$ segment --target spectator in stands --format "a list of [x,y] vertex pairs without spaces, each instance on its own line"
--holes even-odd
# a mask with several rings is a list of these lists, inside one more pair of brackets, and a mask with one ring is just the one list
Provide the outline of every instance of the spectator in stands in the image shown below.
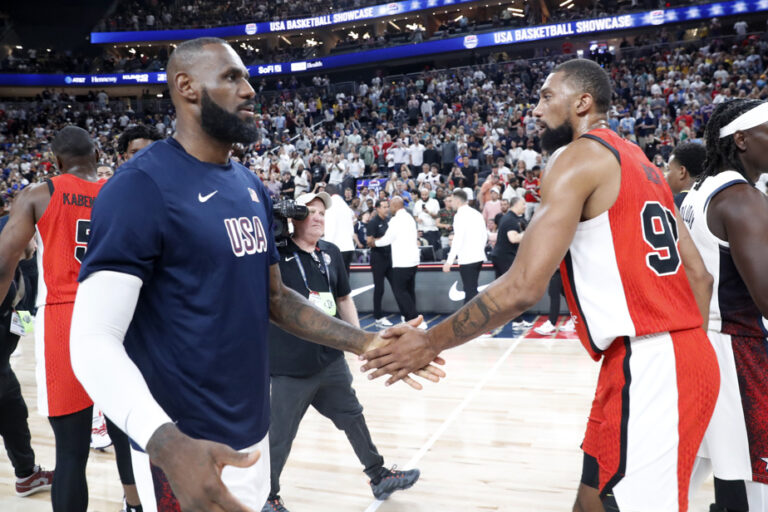
[[490,199],[484,203],[482,211],[482,216],[486,224],[487,229],[491,229],[495,223],[495,219],[498,214],[503,212],[502,211],[500,196],[501,196],[499,186],[493,186],[490,190]]
[[527,170],[525,173],[525,179],[523,182],[522,187],[525,191],[526,210],[525,215],[526,221],[529,221],[535,212],[541,202],[540,191],[540,181],[533,170]]
[[417,224],[418,229],[423,232],[423,236],[434,251],[435,258],[439,259],[441,246],[440,241],[440,233],[436,223],[439,212],[439,205],[436,199],[430,197],[430,192],[428,188],[424,187],[419,190],[420,198],[414,203],[412,212]]
[[100,164],[97,168],[97,177],[101,180],[109,180],[114,174],[113,168],[109,165]]

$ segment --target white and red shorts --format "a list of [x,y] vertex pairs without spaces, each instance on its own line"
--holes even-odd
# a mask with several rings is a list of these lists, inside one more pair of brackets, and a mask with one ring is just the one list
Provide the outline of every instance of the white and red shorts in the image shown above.
[[[584,441],[582,447],[585,454],[585,471],[581,482],[599,489],[604,501],[616,504],[621,512],[643,511],[666,512],[687,512],[689,483],[694,461],[717,398],[719,377],[716,357],[703,330],[697,329],[615,340],[605,353]],[[597,461],[596,471],[587,471],[587,460]]]

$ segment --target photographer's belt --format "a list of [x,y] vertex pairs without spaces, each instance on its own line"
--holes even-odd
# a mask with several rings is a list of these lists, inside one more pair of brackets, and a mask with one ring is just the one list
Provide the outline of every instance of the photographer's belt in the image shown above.
[[298,254],[293,252],[294,258],[300,271],[304,284],[309,292],[308,300],[322,311],[330,316],[336,316],[337,310],[335,300],[331,291],[330,273],[323,253],[319,250],[321,259],[325,269],[325,273],[328,283],[329,291],[325,292],[317,292],[312,290],[309,286],[307,279],[306,274]]

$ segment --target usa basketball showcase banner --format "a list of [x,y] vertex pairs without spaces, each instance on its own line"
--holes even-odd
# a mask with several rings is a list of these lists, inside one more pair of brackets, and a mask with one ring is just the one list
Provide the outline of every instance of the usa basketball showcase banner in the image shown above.
[[[449,52],[457,52],[489,47],[506,46],[556,38],[585,35],[651,26],[659,26],[743,14],[768,11],[768,0],[736,0],[729,2],[723,2],[635,13],[592,19],[474,34],[425,42],[330,56],[316,59],[249,66],[251,76],[282,75],[324,70]],[[0,86],[101,86],[147,84],[163,84],[168,79],[165,72],[90,75],[14,74],[0,74]],[[166,31],[180,33],[170,39],[178,40],[202,36],[229,36],[217,32],[225,27],[206,29],[187,35],[185,31]],[[458,0],[433,0],[444,4],[461,2]],[[400,2],[396,5],[411,5],[413,2]],[[417,0],[422,5],[431,0]],[[135,34],[135,32],[126,32],[118,34]]]
[[312,17],[270,22],[252,23],[206,29],[161,30],[145,31],[97,32],[91,33],[91,43],[96,44],[121,44],[134,42],[186,40],[201,37],[233,37],[285,32],[296,30],[307,30],[351,22],[372,20],[424,10],[451,7],[476,1],[477,0],[406,0],[372,6],[336,13],[330,13]]

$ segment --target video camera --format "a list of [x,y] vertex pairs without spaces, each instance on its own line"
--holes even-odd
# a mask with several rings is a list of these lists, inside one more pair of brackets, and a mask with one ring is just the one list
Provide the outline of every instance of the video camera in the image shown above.
[[287,244],[290,234],[287,219],[304,220],[308,215],[309,211],[307,206],[297,204],[294,200],[286,199],[273,204],[273,233],[277,247],[283,247]]

